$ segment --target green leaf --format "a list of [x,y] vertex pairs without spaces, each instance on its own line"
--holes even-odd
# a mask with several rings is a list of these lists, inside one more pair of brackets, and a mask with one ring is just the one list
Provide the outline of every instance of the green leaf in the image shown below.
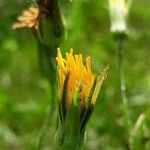
[[86,123],[90,116],[91,111],[91,108],[94,108],[92,107],[91,106],[91,103],[93,95],[96,85],[97,81],[97,77],[95,77],[93,81],[92,85],[88,94],[85,101],[85,105],[82,107],[81,114],[81,131],[83,129],[86,124]]
[[134,126],[132,132],[131,130],[130,142],[130,146],[132,150],[140,150],[144,147],[142,145],[143,131],[143,127],[145,120],[145,114],[141,114],[138,118]]
[[96,85],[92,99],[92,103],[95,104],[96,102],[96,100],[100,92],[102,86],[107,77],[107,73],[109,69],[109,65],[107,65],[104,69],[99,77],[98,77]]
[[66,109],[67,105],[66,100],[67,102],[66,98],[67,90],[68,81],[70,74],[68,73],[65,78],[62,92],[59,106],[60,117],[62,121],[63,124],[65,121],[67,109],[67,107]]

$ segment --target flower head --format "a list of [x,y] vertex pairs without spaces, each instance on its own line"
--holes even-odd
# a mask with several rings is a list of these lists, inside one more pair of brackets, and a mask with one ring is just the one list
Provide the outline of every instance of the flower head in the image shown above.
[[22,28],[33,28],[37,29],[38,27],[38,23],[39,9],[36,7],[29,7],[29,9],[23,11],[22,15],[17,18],[19,22],[14,23],[12,27],[13,29]]
[[129,9],[128,5],[126,0],[109,0],[109,10],[111,22],[111,32],[124,32],[127,28],[127,26],[126,21]]
[[[84,104],[89,93],[92,85],[93,85],[94,80],[96,77],[92,71],[91,66],[91,61],[90,57],[87,57],[86,60],[85,64],[83,63],[83,59],[81,54],[77,55],[73,55],[73,49],[70,50],[70,52],[66,52],[66,58],[64,58],[62,57],[60,49],[58,47],[57,58],[56,56],[58,71],[58,86],[60,93],[61,94],[64,87],[65,78],[68,76],[67,87],[66,92],[66,96],[67,104],[69,104],[72,102],[73,96],[77,88],[81,85],[82,85],[80,96],[80,100],[82,104]],[[106,73],[101,80],[102,81],[101,86],[106,77]],[[93,95],[92,103],[95,103],[95,95]]]
[[62,90],[65,78],[67,75],[68,73],[69,75],[67,90],[67,93],[66,98],[68,102],[66,103],[71,103],[73,96],[77,87],[78,87],[81,83],[83,88],[82,88],[80,97],[82,102],[86,101],[85,100],[87,95],[88,95],[89,91],[94,79],[94,75],[91,70],[91,61],[89,56],[88,58],[87,56],[85,66],[83,63],[82,56],[81,54],[73,56],[73,49],[71,49],[69,53],[67,51],[66,55],[66,59],[62,58],[62,56],[59,48],[58,50],[57,57],[56,59],[58,64],[58,75],[59,89]]

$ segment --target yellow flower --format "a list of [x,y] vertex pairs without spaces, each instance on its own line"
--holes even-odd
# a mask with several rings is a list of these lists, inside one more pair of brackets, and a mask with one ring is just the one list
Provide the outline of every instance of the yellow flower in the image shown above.
[[32,7],[31,5],[28,10],[24,10],[22,14],[22,15],[17,18],[19,22],[14,23],[12,27],[13,29],[22,28],[33,28],[37,29],[38,27],[38,23],[39,9],[36,7]]
[[73,55],[73,49],[70,50],[70,52],[66,52],[66,57],[64,58],[62,57],[60,49],[58,48],[56,60],[57,60],[58,82],[58,91],[59,97],[58,114],[59,122],[58,128],[56,134],[56,138],[59,144],[59,145],[63,145],[64,149],[69,149],[73,146],[69,144],[73,143],[75,148],[73,149],[79,149],[79,145],[78,144],[82,142],[85,138],[85,136],[86,126],[93,112],[97,97],[104,82],[107,76],[107,71],[109,67],[108,66],[102,71],[101,75],[97,77],[98,76],[94,74],[91,69],[91,62],[90,57],[86,58],[85,64],[83,63],[82,56],[81,54],[77,55]]
[[80,98],[81,96],[81,101],[84,102],[89,92],[91,86],[93,82],[94,76],[94,75],[91,70],[91,61],[89,56],[88,58],[87,56],[85,65],[84,65],[82,60],[82,56],[81,54],[73,56],[73,49],[71,49],[69,53],[67,51],[66,54],[66,59],[62,58],[62,56],[60,50],[61,49],[58,49],[57,58],[56,58],[58,65],[58,76],[59,88],[61,92],[62,90],[65,78],[69,73],[68,85],[67,88],[67,93],[66,97],[68,101],[68,103],[71,103],[72,98],[77,87],[78,87],[81,83],[83,87],[81,93]]
[[[64,58],[62,57],[60,49],[58,48],[57,56],[56,58],[58,66],[58,86],[60,93],[59,93],[60,95],[63,89],[65,78],[66,78],[68,74],[69,76],[67,84],[66,96],[67,104],[69,104],[72,102],[73,96],[76,90],[79,86],[80,84],[82,85],[82,89],[80,95],[80,100],[83,105],[89,93],[94,80],[96,76],[93,73],[91,69],[91,61],[90,57],[87,57],[86,59],[85,66],[83,63],[82,56],[81,54],[77,55],[73,55],[73,49],[71,49],[69,53],[67,51],[66,54],[66,58]],[[92,99],[92,103],[94,103],[95,105],[96,97],[98,94],[99,90],[95,90]],[[102,86],[103,82],[106,78],[106,74],[105,77],[101,78],[102,79],[98,82],[101,84],[97,84],[98,88],[97,86],[98,89]]]

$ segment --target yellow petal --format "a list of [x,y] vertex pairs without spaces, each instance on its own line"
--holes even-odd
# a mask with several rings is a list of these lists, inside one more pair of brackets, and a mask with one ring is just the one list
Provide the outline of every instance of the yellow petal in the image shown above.
[[77,87],[82,83],[82,87],[81,94],[80,99],[81,97],[81,101],[85,101],[86,97],[88,94],[94,78],[94,76],[91,69],[91,61],[89,56],[86,60],[86,64],[83,64],[82,56],[81,54],[77,55],[73,55],[73,49],[71,49],[69,53],[67,51],[66,53],[66,57],[64,58],[63,59],[61,53],[60,49],[58,49],[57,54],[56,61],[57,59],[59,78],[58,76],[59,84],[59,89],[62,89],[63,87],[64,79],[68,72],[69,74],[70,72],[69,80],[68,78],[67,93],[67,103],[70,104],[72,100],[74,93],[75,92]]

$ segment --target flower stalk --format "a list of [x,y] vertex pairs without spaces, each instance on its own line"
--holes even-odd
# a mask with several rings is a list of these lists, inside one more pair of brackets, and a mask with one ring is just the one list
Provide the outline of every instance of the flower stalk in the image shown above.
[[125,125],[128,131],[128,135],[130,131],[130,124],[129,110],[128,101],[126,93],[126,88],[125,79],[124,68],[123,61],[124,63],[123,53],[124,53],[123,49],[123,45],[125,40],[127,36],[127,21],[128,15],[131,5],[132,0],[109,0],[109,9],[111,25],[110,30],[114,37],[118,46],[117,50],[118,62],[118,68],[119,84],[121,97],[123,105],[124,115]]
[[118,55],[118,66],[119,82],[120,89],[122,101],[123,102],[124,116],[125,124],[127,128],[128,132],[130,132],[130,123],[131,125],[130,121],[129,112],[128,99],[126,94],[126,90],[125,77],[124,71],[123,58],[123,45],[124,39],[125,38],[122,37],[118,38],[118,53],[117,51]]
[[66,37],[66,33],[65,26],[64,27],[65,22],[64,17],[62,11],[60,7],[60,3],[59,0],[38,0],[39,14],[39,28],[38,33],[39,37],[43,42],[53,48],[52,49],[52,50],[56,50],[59,45],[64,38]]

